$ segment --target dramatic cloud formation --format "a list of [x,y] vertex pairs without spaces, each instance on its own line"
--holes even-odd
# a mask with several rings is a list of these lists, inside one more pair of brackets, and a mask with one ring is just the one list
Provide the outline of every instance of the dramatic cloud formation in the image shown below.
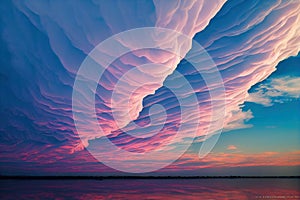
[[[227,105],[228,113],[226,129],[235,118],[234,113],[239,110],[239,106],[244,102],[248,95],[248,91],[254,84],[263,80],[272,73],[280,60],[290,55],[296,55],[299,50],[299,13],[294,8],[299,8],[299,4],[295,2],[278,1],[274,2],[260,2],[259,7],[257,3],[244,2],[232,7],[231,4],[226,4],[205,30],[196,36],[208,51],[218,66],[222,73],[227,94]],[[226,21],[226,16],[234,15],[233,13],[240,13],[241,17],[236,16],[235,20]],[[240,8],[245,8],[246,16],[240,12]],[[249,119],[249,115],[244,118]],[[286,13],[287,9],[290,13]],[[254,13],[260,13],[259,15]]]
[[282,103],[286,101],[290,101],[290,100],[299,98],[300,96],[300,77],[296,77],[286,76],[284,77],[274,78],[267,82],[259,85],[253,92],[249,94],[249,96],[246,101],[255,103],[260,104],[264,106],[271,106],[275,103]]
[[[154,26],[173,29],[194,38],[205,48],[215,63],[223,79],[226,94],[225,131],[248,127],[243,123],[253,117],[251,111],[243,112],[240,107],[248,98],[268,105],[274,101],[266,102],[264,93],[259,91],[267,89],[281,92],[295,98],[299,98],[298,80],[278,79],[249,95],[248,90],[254,85],[264,80],[273,72],[280,61],[300,51],[300,1],[294,1],[230,1],[204,1],[134,1],[126,2],[120,1],[102,2],[86,1],[62,3],[58,1],[23,1],[1,2],[1,55],[6,59],[1,59],[0,80],[0,90],[5,96],[0,99],[0,133],[1,165],[4,170],[20,168],[28,162],[41,163],[63,163],[70,158],[75,169],[78,163],[85,163],[76,170],[91,166],[98,166],[95,159],[84,150],[84,146],[90,145],[97,140],[97,133],[87,134],[82,144],[75,127],[72,112],[72,89],[77,71],[88,53],[103,40],[115,34],[134,28]],[[174,94],[165,85],[169,83],[178,83],[178,74],[172,72],[176,69],[189,81],[197,97],[199,109],[191,110],[186,120],[188,124],[195,124],[195,115],[200,114],[200,124],[196,133],[198,140],[203,140],[204,135],[218,131],[213,126],[210,130],[210,125],[219,121],[222,115],[212,116],[211,102],[215,102],[221,108],[221,97],[212,100],[204,79],[188,62],[177,55],[155,50],[140,50],[121,56],[106,70],[98,85],[96,96],[96,108],[98,121],[108,138],[119,147],[130,152],[150,152],[171,139],[176,132],[180,123],[180,105]],[[191,49],[191,43],[184,42],[178,38],[166,38],[157,41],[158,46],[166,46],[186,54]],[[109,101],[113,90],[122,75],[135,68],[140,76],[127,76],[122,81],[128,84],[126,88],[120,88],[116,94],[123,97],[114,102]],[[140,84],[146,80],[153,81],[134,91],[129,105],[121,99],[129,96],[128,89]],[[151,135],[153,129],[162,126],[159,133],[151,137],[138,138],[125,134],[130,131],[139,134],[146,133]],[[163,105],[168,117],[164,121],[159,110],[149,111],[154,104]],[[156,63],[165,65],[148,71],[137,66],[151,63]],[[120,125],[112,117],[113,108],[117,110]],[[209,74],[212,67],[208,64],[202,68]],[[190,97],[189,92],[179,94],[183,97]],[[185,143],[190,138],[185,138],[177,144]],[[130,44],[123,43],[122,46],[131,49]],[[157,120],[150,124],[151,117]],[[186,132],[194,131],[186,127]],[[99,171],[108,169],[99,167]],[[218,84],[212,89],[219,89]],[[188,85],[177,85],[182,88]],[[142,126],[136,128],[135,123]],[[55,168],[46,170],[60,170]]]

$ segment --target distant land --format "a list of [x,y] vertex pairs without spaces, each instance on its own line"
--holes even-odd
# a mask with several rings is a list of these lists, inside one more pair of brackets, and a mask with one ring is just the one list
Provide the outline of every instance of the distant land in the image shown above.
[[300,179],[300,176],[16,176],[0,175],[0,179],[5,180],[3,179],[24,180],[28,179],[37,180],[68,180],[68,179],[72,180],[76,179],[85,180],[83,179],[89,180],[94,179],[94,180],[115,179],[263,179],[270,178],[274,179],[279,178],[296,179]]

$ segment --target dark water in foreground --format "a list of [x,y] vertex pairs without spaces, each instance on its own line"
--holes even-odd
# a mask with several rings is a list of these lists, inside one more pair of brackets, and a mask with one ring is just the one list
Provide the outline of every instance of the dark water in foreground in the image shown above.
[[236,200],[251,199],[300,199],[300,179],[152,179],[142,180],[138,179],[120,180],[112,180],[108,179],[106,180],[0,180],[0,199],[206,199],[232,199]]

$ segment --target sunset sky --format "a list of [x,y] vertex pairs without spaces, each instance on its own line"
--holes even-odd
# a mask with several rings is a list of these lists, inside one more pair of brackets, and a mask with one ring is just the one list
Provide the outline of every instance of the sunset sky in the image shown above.
[[[300,175],[300,11],[300,1],[276,0],[264,1],[226,0],[175,1],[93,1],[7,1],[0,1],[0,28],[1,32],[0,61],[0,175],[122,175],[126,174],[103,164],[100,160],[104,159],[118,163],[122,161],[127,168],[135,168],[135,156],[127,156],[106,149],[104,137],[123,151],[141,154],[155,151],[171,141],[165,153],[158,158],[149,156],[146,161],[138,161],[145,167],[155,165],[179,155],[175,162],[148,175]],[[206,52],[209,57],[199,57],[205,59],[200,68],[206,73],[200,74],[188,59],[189,55],[193,55],[197,45],[189,45],[180,37],[167,37],[156,40],[153,35],[139,38],[131,37],[132,41],[120,44],[132,51],[113,60],[96,85],[94,105],[89,105],[90,101],[79,102],[82,108],[74,107],[74,89],[80,68],[87,61],[98,61],[100,54],[91,53],[104,40],[124,31],[144,27],[158,27],[173,30],[199,43]],[[221,120],[224,126],[218,141],[210,153],[202,159],[198,156],[200,147],[206,140],[205,135],[218,133],[217,123]],[[158,47],[166,47],[187,56],[183,59],[169,52],[153,49],[133,51],[133,42],[138,39],[137,46],[152,38]],[[89,118],[74,119],[78,116],[89,116],[89,109],[95,110],[98,124],[104,132],[99,135]],[[180,99],[186,100],[192,93],[197,102],[184,105],[187,116],[181,116],[183,111]],[[209,86],[204,74],[213,73],[216,69],[219,75],[211,76],[214,83]],[[110,46],[98,51],[109,57],[116,47]],[[93,90],[87,87],[78,92],[84,100]],[[179,138],[174,137],[184,120],[185,125],[182,131],[184,137]],[[193,143],[182,156],[178,153],[189,141]],[[134,91],[130,97],[130,105],[123,102],[130,90]],[[212,95],[213,91],[219,91],[220,87],[224,89],[224,94]],[[156,63],[150,70],[139,65]],[[181,73],[188,82],[182,82],[175,72]],[[121,123],[114,121],[114,108]],[[96,71],[89,71],[91,76],[96,75]],[[196,136],[191,138],[190,132],[195,132]],[[160,107],[153,109],[155,105],[161,105],[165,110]],[[114,91],[118,97],[112,100]],[[136,70],[134,74],[122,75]],[[78,129],[78,125],[83,124],[83,129]],[[213,104],[217,112],[213,114]],[[115,89],[120,84],[119,90]]]

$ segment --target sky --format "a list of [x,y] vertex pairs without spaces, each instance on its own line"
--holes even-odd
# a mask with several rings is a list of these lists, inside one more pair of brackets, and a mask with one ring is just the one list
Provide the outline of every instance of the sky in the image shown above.
[[[300,1],[248,1],[244,0],[190,1],[155,1],[113,1],[109,2],[83,1],[74,2],[46,1],[1,1],[0,6],[1,33],[0,58],[0,174],[27,175],[122,175],[130,173],[160,175],[299,175],[300,157],[300,25]],[[150,32],[147,28],[137,32],[122,32],[145,27],[161,28],[162,33]],[[213,149],[199,159],[200,146]],[[100,70],[107,61],[111,61],[100,77]],[[127,53],[113,57],[123,50]]]

